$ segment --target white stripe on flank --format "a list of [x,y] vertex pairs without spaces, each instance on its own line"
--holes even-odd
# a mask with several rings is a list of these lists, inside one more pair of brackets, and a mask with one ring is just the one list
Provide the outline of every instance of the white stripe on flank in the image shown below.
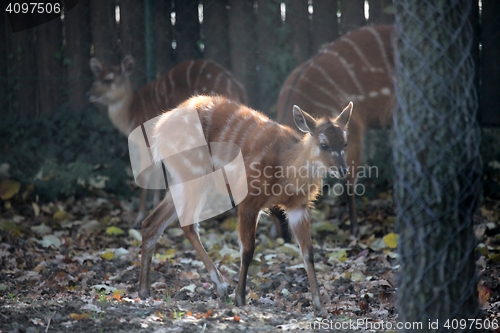
[[198,87],[200,79],[202,76],[202,74],[205,70],[205,68],[208,64],[208,62],[204,61],[206,62],[203,62],[199,69],[198,73],[196,77],[196,79],[195,86]]
[[238,108],[238,109],[234,111],[231,115],[226,121],[226,123],[223,131],[218,135],[218,140],[217,138],[216,142],[227,142],[223,140],[227,134],[234,126],[233,127],[233,123],[240,115],[241,111],[241,107]]
[[357,44],[356,45],[349,36],[339,39],[349,44],[360,58],[372,72],[376,69],[376,66],[372,65],[365,56]]
[[[354,84],[358,89],[361,95],[364,95],[365,93],[363,86],[360,83],[355,73],[352,69],[350,64],[341,56],[336,52],[330,51],[327,52],[327,54],[331,54],[336,55],[337,58],[341,63],[351,78]],[[351,93],[355,93],[352,90]],[[345,91],[344,94],[346,94]]]
[[380,51],[386,68],[387,73],[391,73],[392,71],[387,53],[386,52],[384,43],[381,38],[379,33],[372,27],[368,27],[367,30],[370,31],[376,40],[379,46]]
[[170,96],[172,96],[172,99],[175,104],[179,103],[178,102],[175,97],[175,84],[174,80],[172,76],[172,71],[169,71],[168,77],[171,89],[170,92]]
[[192,60],[188,66],[186,73],[186,79],[188,88],[193,88],[191,87],[190,74],[191,70],[194,64],[194,60],[193,62]]

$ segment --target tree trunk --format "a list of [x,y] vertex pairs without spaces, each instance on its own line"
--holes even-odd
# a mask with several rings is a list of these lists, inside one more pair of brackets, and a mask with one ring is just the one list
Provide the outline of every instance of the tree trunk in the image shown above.
[[[399,0],[395,2],[396,8],[396,32],[397,36],[396,61],[398,110],[394,113],[394,159],[396,174],[394,193],[397,215],[397,229],[400,235],[399,249],[401,269],[398,290],[398,309],[401,321],[411,323],[422,322],[423,331],[451,331],[444,326],[454,319],[472,319],[478,317],[477,281],[474,252],[476,242],[473,230],[473,215],[477,207],[481,168],[481,158],[479,154],[479,132],[476,120],[477,100],[474,84],[475,70],[471,55],[473,37],[469,19],[471,2],[467,0],[453,1],[441,0],[431,3],[409,0]],[[429,326],[429,322],[438,322],[437,330]],[[407,331],[422,332],[415,328]]]

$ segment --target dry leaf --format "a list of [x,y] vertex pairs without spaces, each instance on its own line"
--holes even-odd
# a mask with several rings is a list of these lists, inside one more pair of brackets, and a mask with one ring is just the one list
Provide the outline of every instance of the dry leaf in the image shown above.
[[0,198],[3,200],[9,200],[19,192],[20,186],[21,185],[19,182],[11,180],[5,180],[1,182],[0,183]]
[[72,313],[69,315],[72,319],[77,320],[82,320],[87,319],[91,316],[90,315],[89,313],[76,314],[78,313]]
[[383,239],[385,243],[389,248],[394,249],[396,248],[398,243],[399,237],[399,235],[391,232],[383,237]]

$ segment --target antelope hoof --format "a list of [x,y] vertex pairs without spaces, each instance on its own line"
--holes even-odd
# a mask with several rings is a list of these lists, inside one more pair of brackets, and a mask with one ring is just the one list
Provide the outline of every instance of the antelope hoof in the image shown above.
[[246,298],[236,295],[234,302],[235,305],[238,306],[244,306],[246,304],[245,299]]
[[315,308],[315,310],[319,316],[324,317],[322,318],[326,318],[330,315],[329,314],[324,307],[320,307],[322,308]]
[[144,300],[148,298],[149,298],[150,294],[149,295],[149,290],[145,290],[141,289],[140,291],[139,289],[139,295],[140,299]]
[[222,299],[226,298],[228,294],[227,289],[227,284],[225,283],[221,283],[223,284],[217,285],[217,295]]

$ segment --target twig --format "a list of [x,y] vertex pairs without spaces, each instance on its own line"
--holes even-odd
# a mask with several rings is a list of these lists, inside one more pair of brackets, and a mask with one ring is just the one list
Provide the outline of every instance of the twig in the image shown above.
[[55,310],[49,319],[45,332],[47,333],[52,319],[56,312]]

